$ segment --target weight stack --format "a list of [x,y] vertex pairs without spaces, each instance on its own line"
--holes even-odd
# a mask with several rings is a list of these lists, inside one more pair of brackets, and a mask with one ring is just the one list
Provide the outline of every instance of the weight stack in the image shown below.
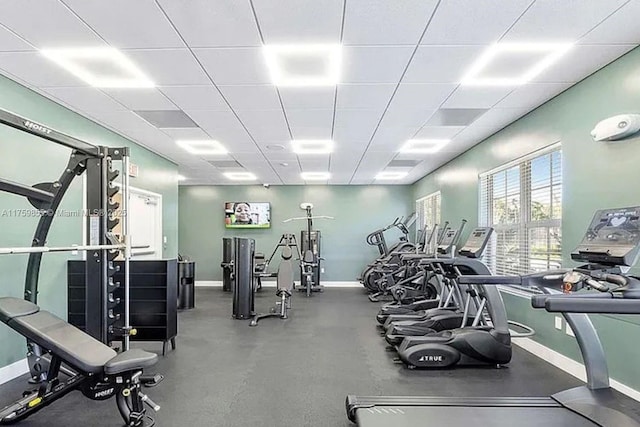
[[234,271],[235,275],[234,282],[233,307],[233,318],[238,319],[250,319],[254,314],[254,303],[253,280],[254,265],[255,243],[254,239],[235,237],[233,241],[234,251]]

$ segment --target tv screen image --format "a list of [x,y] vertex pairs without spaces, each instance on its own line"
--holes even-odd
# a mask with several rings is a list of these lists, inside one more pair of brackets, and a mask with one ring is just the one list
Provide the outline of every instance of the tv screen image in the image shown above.
[[225,228],[270,228],[270,203],[266,202],[225,202]]

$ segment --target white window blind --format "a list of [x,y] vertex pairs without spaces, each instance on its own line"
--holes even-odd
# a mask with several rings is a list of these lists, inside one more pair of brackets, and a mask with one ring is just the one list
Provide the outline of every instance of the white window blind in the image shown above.
[[423,230],[427,227],[431,230],[436,224],[441,225],[441,195],[439,191],[419,199],[416,202],[416,210],[418,221],[418,225],[416,229]]
[[562,152],[559,145],[555,145],[482,175],[480,179],[480,225],[491,226],[495,229],[494,237],[485,255],[485,261],[496,275],[515,275],[561,267],[561,251],[562,237],[561,226],[562,204]]

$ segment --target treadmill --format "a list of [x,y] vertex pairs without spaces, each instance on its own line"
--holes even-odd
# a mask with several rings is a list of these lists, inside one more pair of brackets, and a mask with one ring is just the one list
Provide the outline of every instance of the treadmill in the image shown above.
[[[470,397],[371,396],[367,397],[347,396],[346,405],[348,419],[360,426],[373,427],[410,427],[431,426],[466,427],[473,425],[500,427],[577,426],[640,427],[640,403],[610,388],[605,354],[597,333],[587,313],[608,314],[640,314],[640,279],[625,274],[637,260],[640,252],[640,206],[597,211],[580,245],[572,255],[572,259],[588,263],[565,273],[550,272],[528,276],[500,277],[480,276],[464,278],[468,283],[534,285],[541,286],[545,294],[532,296],[532,306],[556,313],[561,313],[573,330],[584,361],[587,377],[587,385],[560,392],[548,397]],[[553,284],[557,285],[559,275],[566,290],[574,291],[586,287],[599,292],[561,294],[553,290]]]

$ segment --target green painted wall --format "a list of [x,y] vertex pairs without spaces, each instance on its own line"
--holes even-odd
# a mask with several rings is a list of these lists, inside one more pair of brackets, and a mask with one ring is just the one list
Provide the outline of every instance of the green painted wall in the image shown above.
[[[163,257],[173,257],[177,256],[178,238],[178,201],[177,168],[175,164],[10,80],[0,76],[0,107],[97,145],[131,146],[131,158],[140,168],[140,176],[131,180],[132,186],[163,194],[163,232],[167,239]],[[3,178],[27,184],[54,180],[59,177],[67,163],[70,153],[68,149],[8,127],[0,125],[0,174]],[[24,198],[0,192],[0,246],[29,246],[38,220],[33,215],[29,216],[32,207]],[[43,307],[66,319],[66,260],[75,257],[69,254],[44,254],[41,273],[39,303]],[[22,297],[27,259],[27,255],[1,255],[0,262],[2,281],[0,296]],[[82,243],[82,222],[79,217],[60,217],[55,218],[48,242],[52,246]],[[5,326],[0,324],[0,368],[25,357],[24,339]],[[62,202],[61,209],[72,211],[82,209],[82,180],[78,177]],[[27,217],[19,210],[28,210]]]
[[[325,272],[320,279],[327,281],[354,281],[364,266],[377,256],[377,250],[365,243],[366,235],[392,221],[396,216],[405,215],[412,205],[411,200],[412,195],[409,186],[272,186],[268,189],[258,185],[248,186],[181,186],[179,193],[180,216],[179,237],[179,249],[181,254],[188,256],[196,261],[197,280],[221,280],[222,237],[236,236],[255,238],[257,251],[270,255],[283,233],[295,233],[298,238],[307,221],[297,221],[283,224],[285,218],[305,216],[299,206],[301,202],[313,202],[313,214],[333,216],[336,220],[316,220],[313,227],[322,231],[322,254],[324,261]],[[224,205],[225,201],[271,202],[272,228],[265,230],[248,230],[224,229]],[[390,233],[389,241],[397,240],[397,234]]]
[[[591,138],[590,131],[599,120],[621,113],[640,113],[640,49],[635,49],[520,119],[413,185],[413,194],[415,199],[438,190],[442,191],[442,214],[444,219],[466,217],[474,227],[478,220],[478,175],[545,146],[561,141],[563,153],[563,258],[565,265],[572,265],[569,254],[579,242],[595,211],[602,208],[640,205],[640,194],[635,187],[640,180],[640,134],[622,143],[597,143]],[[609,351],[608,356],[612,376],[640,390],[640,373],[628,360],[635,360],[638,349],[628,344],[640,339],[640,324],[637,318],[620,318],[600,316],[596,323]],[[539,334],[533,339],[562,353],[580,360],[573,339],[554,329],[553,317],[530,308],[508,296],[506,300],[511,319],[532,322]]]

